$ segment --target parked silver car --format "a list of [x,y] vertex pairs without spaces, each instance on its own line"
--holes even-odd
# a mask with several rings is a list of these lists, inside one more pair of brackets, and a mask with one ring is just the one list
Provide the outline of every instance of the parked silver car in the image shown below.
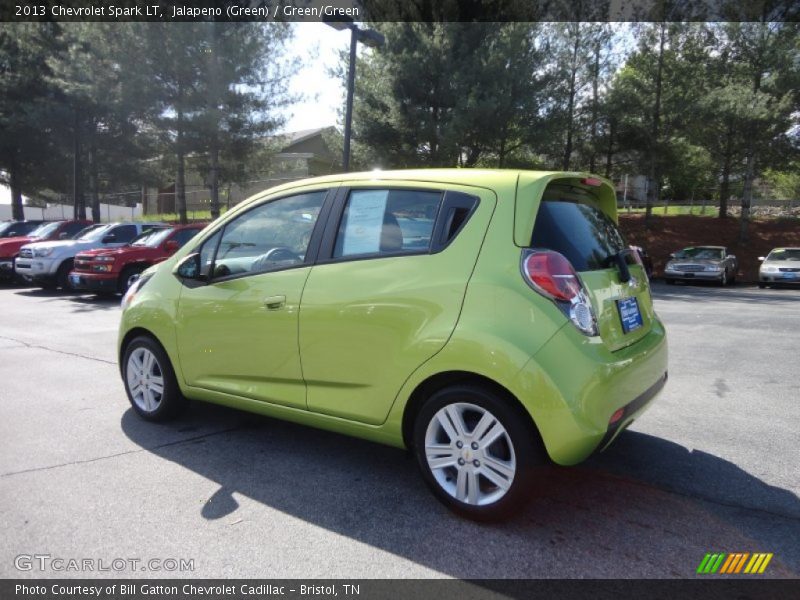
[[670,259],[664,268],[664,277],[667,283],[673,283],[677,280],[687,281],[694,280],[712,281],[724,286],[735,281],[738,268],[738,262],[735,256],[729,253],[728,248],[721,246],[696,246],[685,248],[670,255]]
[[775,248],[769,253],[767,257],[758,257],[762,263],[759,269],[759,287],[764,289],[767,285],[782,284],[792,284],[796,285],[800,284],[800,248]]

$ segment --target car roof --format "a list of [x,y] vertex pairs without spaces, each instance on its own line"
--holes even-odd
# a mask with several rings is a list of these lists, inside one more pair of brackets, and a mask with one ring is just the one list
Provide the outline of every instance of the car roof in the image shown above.
[[512,184],[522,173],[544,177],[554,175],[562,175],[566,177],[599,177],[586,172],[564,171],[539,171],[515,169],[435,168],[430,169],[377,170],[334,174],[292,181],[266,190],[270,193],[307,185],[356,181],[406,180],[418,182],[443,183],[471,185],[478,187],[486,187],[491,185]]

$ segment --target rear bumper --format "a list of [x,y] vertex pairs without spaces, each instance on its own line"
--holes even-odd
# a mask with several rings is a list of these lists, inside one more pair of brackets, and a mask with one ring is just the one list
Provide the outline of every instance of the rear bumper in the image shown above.
[[631,402],[620,409],[621,413],[615,421],[608,428],[604,437],[596,449],[601,452],[612,443],[619,433],[629,426],[633,421],[643,410],[662,390],[668,378],[668,374],[666,371],[663,376],[646,391]]
[[[514,391],[533,417],[551,459],[557,464],[570,465],[580,463],[595,451],[608,445],[617,434],[643,413],[665,384],[668,358],[666,335],[662,324],[656,318],[649,333],[634,344],[615,352],[610,352],[599,338],[587,338],[570,325],[563,327],[522,370],[515,381]],[[623,414],[612,424],[612,416],[621,409]]]
[[72,271],[69,276],[70,284],[73,289],[107,293],[115,293],[117,290],[117,274],[100,274],[88,273],[80,271]]

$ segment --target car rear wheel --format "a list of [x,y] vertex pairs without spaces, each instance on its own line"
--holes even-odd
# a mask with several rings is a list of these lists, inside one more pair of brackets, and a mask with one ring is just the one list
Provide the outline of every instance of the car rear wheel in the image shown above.
[[414,450],[425,481],[438,499],[454,512],[471,519],[482,521],[494,521],[508,517],[522,506],[535,479],[535,467],[544,464],[544,453],[536,444],[537,437],[525,415],[511,405],[510,400],[489,387],[457,385],[439,391],[426,402],[417,416],[414,429]]
[[185,405],[185,400],[181,394],[169,359],[161,347],[152,338],[141,336],[132,340],[126,347],[123,358],[123,380],[128,398],[135,411],[144,419],[152,421],[164,421],[175,417]]

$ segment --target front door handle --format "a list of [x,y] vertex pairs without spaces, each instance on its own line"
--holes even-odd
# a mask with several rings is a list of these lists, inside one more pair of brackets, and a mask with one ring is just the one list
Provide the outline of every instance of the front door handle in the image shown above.
[[285,306],[286,297],[283,295],[274,295],[276,296],[271,296],[264,299],[264,303],[265,307],[269,310],[277,310]]

